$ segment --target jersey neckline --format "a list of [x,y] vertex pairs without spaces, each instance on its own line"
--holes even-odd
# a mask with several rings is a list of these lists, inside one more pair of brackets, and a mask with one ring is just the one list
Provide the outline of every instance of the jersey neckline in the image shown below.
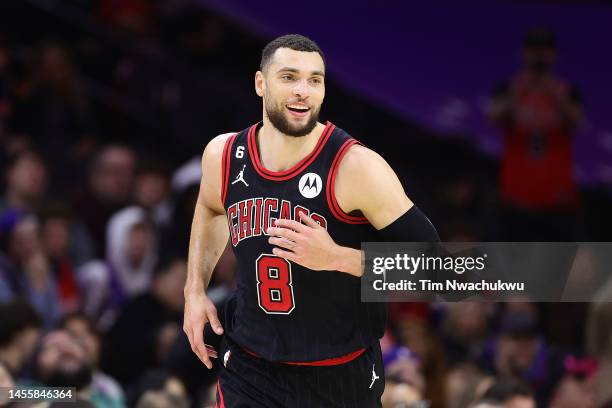
[[249,130],[247,137],[247,146],[249,150],[249,155],[253,165],[258,174],[264,178],[276,181],[282,181],[287,180],[299,174],[314,161],[323,148],[336,126],[327,120],[325,127],[312,151],[308,154],[295,165],[287,170],[279,171],[272,171],[265,168],[261,163],[256,138],[257,129],[261,126],[262,122],[255,123]]

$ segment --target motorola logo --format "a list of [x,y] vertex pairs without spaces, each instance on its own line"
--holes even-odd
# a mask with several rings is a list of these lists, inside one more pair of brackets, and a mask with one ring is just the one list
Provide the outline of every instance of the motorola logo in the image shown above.
[[306,173],[300,178],[299,185],[299,190],[302,195],[306,198],[313,198],[319,195],[322,190],[322,182],[321,178],[318,174],[314,173]]

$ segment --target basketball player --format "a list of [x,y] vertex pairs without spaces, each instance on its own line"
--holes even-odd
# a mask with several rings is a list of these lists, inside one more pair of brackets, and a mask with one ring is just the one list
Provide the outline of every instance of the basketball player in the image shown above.
[[[301,35],[287,35],[275,39],[264,48],[260,68],[255,75],[255,91],[263,99],[263,121],[237,133],[221,135],[212,140],[204,150],[202,164],[203,175],[191,232],[184,326],[193,350],[207,367],[211,368],[211,353],[203,341],[203,326],[209,322],[216,334],[225,333],[228,348],[220,353],[224,364],[217,386],[217,404],[221,407],[380,407],[380,397],[384,388],[384,376],[379,341],[386,324],[385,304],[360,302],[360,277],[363,273],[360,242],[377,240],[398,241],[438,241],[437,233],[429,221],[407,197],[397,176],[381,156],[367,148],[330,122],[320,124],[318,117],[325,94],[325,63],[323,54],[315,43]],[[229,238],[238,262],[237,290],[226,306],[225,328],[221,327],[215,308],[205,293],[213,269]]]

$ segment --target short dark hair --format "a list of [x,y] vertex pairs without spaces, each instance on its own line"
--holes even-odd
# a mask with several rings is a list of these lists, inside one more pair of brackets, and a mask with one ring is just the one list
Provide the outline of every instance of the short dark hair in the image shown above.
[[272,57],[276,50],[280,48],[288,48],[296,51],[311,52],[317,52],[323,60],[324,68],[326,65],[325,58],[323,53],[317,44],[312,40],[302,35],[296,34],[288,34],[276,38],[267,44],[263,50],[260,65],[260,70],[263,71],[267,68]]
[[95,326],[92,320],[84,313],[79,311],[74,311],[76,312],[71,312],[65,315],[60,321],[58,328],[67,330],[67,327],[70,322],[74,320],[79,320],[83,322],[89,332],[99,339],[101,339],[101,334]]
[[5,347],[12,343],[18,334],[29,328],[41,328],[42,322],[40,318],[32,307],[24,299],[17,299],[0,305],[0,347]]

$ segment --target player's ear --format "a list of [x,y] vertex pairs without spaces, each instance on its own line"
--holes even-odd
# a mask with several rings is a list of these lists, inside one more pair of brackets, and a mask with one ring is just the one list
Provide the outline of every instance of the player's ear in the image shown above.
[[265,92],[265,80],[264,75],[262,71],[257,71],[255,75],[255,89],[258,96],[263,97],[263,96]]

